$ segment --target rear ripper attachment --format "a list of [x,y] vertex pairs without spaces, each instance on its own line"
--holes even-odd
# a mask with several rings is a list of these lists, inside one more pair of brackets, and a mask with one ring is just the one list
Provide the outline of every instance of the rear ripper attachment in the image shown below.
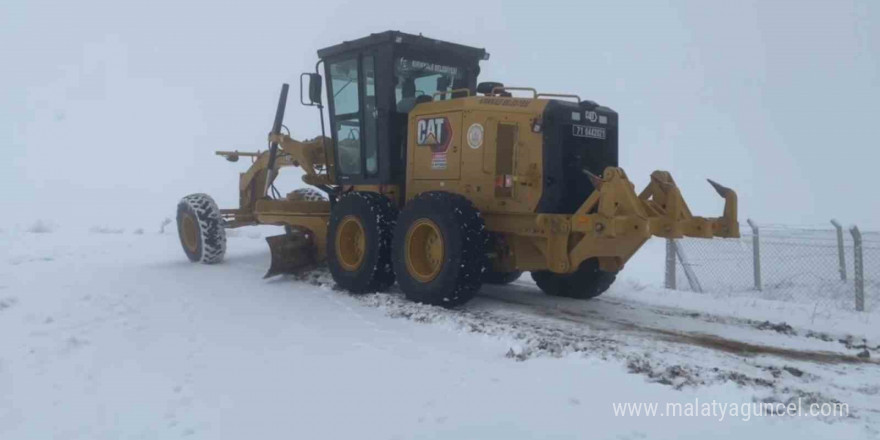
[[[286,233],[267,238],[272,260],[265,277],[306,271],[326,263],[337,286],[355,294],[382,291],[397,283],[409,300],[450,307],[465,303],[486,283],[505,285],[528,271],[545,294],[585,299],[601,295],[614,281],[617,273],[650,237],[739,237],[736,192],[709,180],[725,203],[723,215],[712,219],[693,215],[669,172],[652,172],[648,185],[639,193],[618,163],[618,115],[614,110],[571,94],[538,93],[535,89],[478,81],[479,64],[490,56],[481,49],[389,30],[319,50],[315,71],[300,76],[300,102],[319,109],[321,135],[309,140],[295,140],[283,124],[289,86],[283,84],[265,152],[217,151],[232,163],[246,156],[252,163],[239,177],[239,207],[219,210],[210,197],[201,193],[183,198],[177,213],[182,247],[190,260],[212,264],[223,260],[227,229],[251,225],[282,225]],[[307,186],[284,194],[276,188],[276,176],[285,167],[300,167]],[[327,98],[329,129],[325,128],[324,102]]]
[[590,258],[597,258],[601,270],[615,272],[622,270],[624,264],[652,235],[665,238],[681,238],[685,236],[705,238],[720,237],[740,237],[737,219],[737,197],[734,191],[710,181],[715,189],[725,200],[724,216],[716,218],[707,218],[693,216],[674,181],[667,171],[655,171],[651,176],[651,182],[638,196],[622,168],[610,167],[605,169],[602,177],[590,174],[595,190],[572,216],[542,214],[538,216],[537,223],[546,225],[549,232],[547,252],[549,270],[559,273],[568,273]]

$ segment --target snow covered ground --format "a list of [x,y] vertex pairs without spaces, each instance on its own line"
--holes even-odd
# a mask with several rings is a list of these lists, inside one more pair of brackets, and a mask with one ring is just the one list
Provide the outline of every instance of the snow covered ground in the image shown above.
[[[409,303],[397,292],[357,296],[335,290],[327,273],[262,280],[269,256],[262,236],[272,229],[243,229],[230,237],[226,263],[214,266],[192,264],[184,257],[175,234],[138,233],[107,227],[78,230],[45,226],[43,234],[16,229],[0,231],[0,439],[241,438],[604,438],[627,439],[684,438],[749,439],[878,438],[880,415],[879,314],[832,311],[818,314],[809,306],[749,298],[724,298],[660,289],[663,243],[657,239],[638,255],[609,293],[591,302],[544,297],[526,276],[507,288],[485,287],[479,297],[461,309],[452,311]],[[615,416],[613,403],[693,403],[695,399],[740,405],[755,402],[846,403],[848,417],[725,417]]]

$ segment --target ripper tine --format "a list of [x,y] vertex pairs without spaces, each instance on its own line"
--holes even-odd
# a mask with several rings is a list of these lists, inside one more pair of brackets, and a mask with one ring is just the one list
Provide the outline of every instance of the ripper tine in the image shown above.
[[726,197],[729,193],[731,190],[728,188],[710,179],[707,179],[707,180],[721,197]]
[[603,182],[602,178],[594,174],[587,170],[584,170],[585,174],[586,173],[595,189],[598,190],[600,189],[603,183]]

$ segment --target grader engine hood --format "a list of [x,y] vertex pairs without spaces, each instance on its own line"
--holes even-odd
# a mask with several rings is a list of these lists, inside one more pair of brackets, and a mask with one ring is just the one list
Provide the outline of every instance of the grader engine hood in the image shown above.
[[600,176],[605,168],[618,166],[618,114],[613,110],[588,101],[577,103],[555,100],[550,100],[545,108],[543,118],[543,155],[545,186],[537,211],[543,213],[574,213],[595,188],[588,177],[589,173]]
[[693,216],[670,173],[656,170],[650,177],[650,183],[639,193],[618,163],[618,114],[612,109],[587,101],[573,102],[550,99],[544,109],[541,128],[543,144],[543,191],[536,209],[538,226],[546,235],[545,255],[549,271],[567,274],[577,269],[585,260],[597,258],[601,269],[611,272],[619,271],[634,253],[652,236],[679,238],[686,236],[706,238],[739,236],[737,217],[737,197],[734,191],[710,180],[711,185],[725,201],[724,215],[714,218]]
[[[618,272],[650,237],[739,237],[736,192],[717,184],[712,184],[725,201],[724,215],[716,218],[699,217],[692,214],[669,172],[655,171],[643,191],[639,192],[618,164],[618,115],[613,109],[569,95],[541,94],[532,89],[495,86],[487,95],[420,104],[410,116],[410,160],[414,168],[410,170],[407,190],[409,198],[428,191],[451,191],[470,197],[485,214],[488,229],[493,233],[504,234],[521,250],[515,261],[499,259],[499,270],[547,270],[561,274],[573,274],[588,260],[596,259],[603,271]],[[532,90],[533,98],[511,97],[506,90]],[[454,148],[466,142],[475,144],[467,148]]]

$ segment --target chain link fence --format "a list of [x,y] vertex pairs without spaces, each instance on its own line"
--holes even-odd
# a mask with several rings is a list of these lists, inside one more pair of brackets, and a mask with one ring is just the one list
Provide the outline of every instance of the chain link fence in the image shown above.
[[880,232],[861,232],[855,227],[847,231],[834,222],[830,228],[800,228],[777,225],[760,226],[750,221],[749,226],[743,225],[743,236],[738,239],[705,239],[687,238],[667,241],[666,284],[668,288],[734,296],[744,296],[772,300],[813,304],[820,309],[832,308],[846,310],[880,311]]

